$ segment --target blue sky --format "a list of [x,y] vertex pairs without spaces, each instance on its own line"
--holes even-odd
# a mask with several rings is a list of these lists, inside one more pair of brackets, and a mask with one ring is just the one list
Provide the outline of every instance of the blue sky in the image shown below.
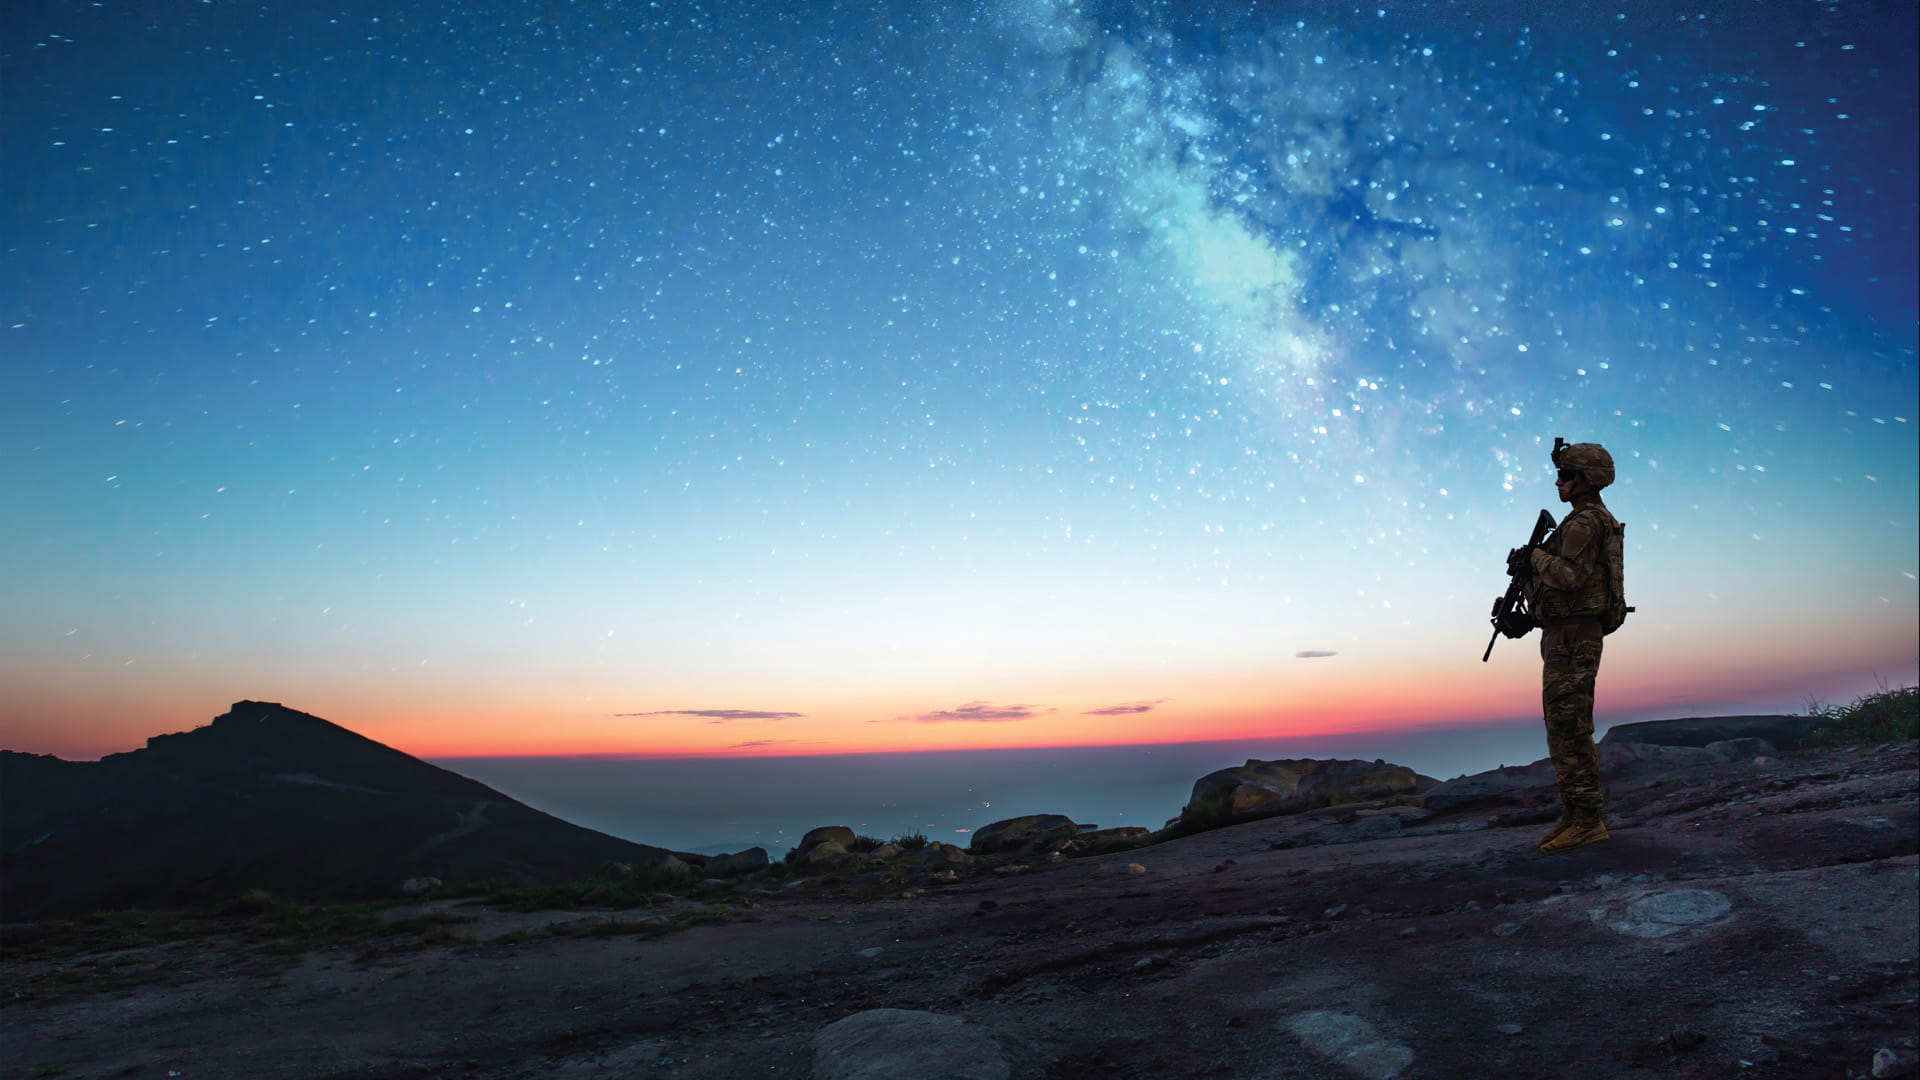
[[1912,4],[1626,4],[1606,11],[1156,8],[1034,0],[945,6],[812,4],[741,15],[699,5],[199,6],[167,20],[116,5],[39,4],[0,46],[6,100],[0,397],[13,507],[0,538],[13,602],[0,620],[8,745],[90,756],[204,719],[240,697],[282,700],[423,753],[797,752],[1184,740],[1518,717],[1537,705],[1529,641],[1476,662],[1504,557],[1551,498],[1551,439],[1605,443],[1621,465],[1607,500],[1627,526],[1634,622],[1610,640],[1600,708],[1617,719],[1688,707],[1764,711],[1915,678],[1915,66]]

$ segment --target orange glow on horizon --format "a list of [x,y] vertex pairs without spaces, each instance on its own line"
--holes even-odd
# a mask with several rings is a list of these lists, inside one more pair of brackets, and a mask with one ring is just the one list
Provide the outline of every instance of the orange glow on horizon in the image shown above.
[[[289,684],[273,690],[209,685],[211,679],[181,679],[155,695],[152,686],[105,682],[80,689],[13,686],[0,707],[0,747],[79,760],[138,749],[152,736],[204,726],[238,699],[278,701],[420,758],[591,756],[639,758],[805,756],[952,750],[1033,749],[1255,740],[1486,726],[1539,717],[1537,649],[1510,646],[1486,666],[1412,661],[1367,680],[1358,695],[1353,666],[1313,662],[1253,672],[1210,672],[1152,695],[1115,680],[1065,687],[1015,686],[993,705],[1017,712],[1012,703],[1033,703],[1014,720],[925,722],[924,718],[963,713],[958,695],[891,698],[772,699],[800,714],[796,718],[722,717],[691,713],[632,712],[632,694],[536,687],[471,701],[472,689],[422,681],[402,686]],[[1661,657],[1658,641],[1607,652],[1617,676],[1603,662],[1597,719],[1602,726],[1628,720],[1751,712],[1800,712],[1809,696],[1843,705],[1884,685],[1911,685],[1911,663],[1890,655],[1837,663],[1824,655],[1802,664],[1775,663],[1757,671],[1750,657],[1695,653],[1685,661]],[[1143,706],[1141,712],[1113,712],[1123,701]],[[926,713],[930,700],[944,703],[945,713]],[[727,704],[761,704],[735,697]]]

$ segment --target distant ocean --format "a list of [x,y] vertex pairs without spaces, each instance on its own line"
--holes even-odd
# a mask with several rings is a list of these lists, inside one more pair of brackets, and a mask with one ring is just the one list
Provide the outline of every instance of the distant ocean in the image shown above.
[[676,850],[713,854],[761,846],[777,859],[809,829],[824,825],[847,825],[860,834],[885,839],[912,833],[965,846],[972,831],[997,820],[1033,813],[1060,813],[1083,825],[1159,827],[1180,812],[1195,780],[1209,772],[1256,758],[1382,759],[1442,780],[1546,757],[1545,735],[1538,721],[1529,724],[1160,745],[760,757],[643,759],[604,756],[441,758],[435,762],[564,820],[629,840]]

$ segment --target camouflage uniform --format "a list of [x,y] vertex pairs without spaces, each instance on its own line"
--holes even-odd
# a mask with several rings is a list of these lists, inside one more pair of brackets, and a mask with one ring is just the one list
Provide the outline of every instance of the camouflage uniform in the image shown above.
[[1528,603],[1542,627],[1543,708],[1549,748],[1559,781],[1562,803],[1568,813],[1597,815],[1603,803],[1593,731],[1594,688],[1604,640],[1601,620],[1606,610],[1609,586],[1607,575],[1620,570],[1607,565],[1605,537],[1621,528],[1595,491],[1576,496],[1567,518],[1530,555],[1534,576],[1528,588]]

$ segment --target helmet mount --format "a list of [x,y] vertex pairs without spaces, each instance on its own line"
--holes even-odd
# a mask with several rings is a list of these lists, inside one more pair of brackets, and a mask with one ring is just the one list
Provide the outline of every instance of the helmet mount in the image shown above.
[[1561,437],[1556,437],[1551,457],[1556,468],[1575,471],[1580,474],[1597,490],[1611,485],[1615,479],[1614,462],[1609,453],[1598,443],[1579,443],[1569,444]]

